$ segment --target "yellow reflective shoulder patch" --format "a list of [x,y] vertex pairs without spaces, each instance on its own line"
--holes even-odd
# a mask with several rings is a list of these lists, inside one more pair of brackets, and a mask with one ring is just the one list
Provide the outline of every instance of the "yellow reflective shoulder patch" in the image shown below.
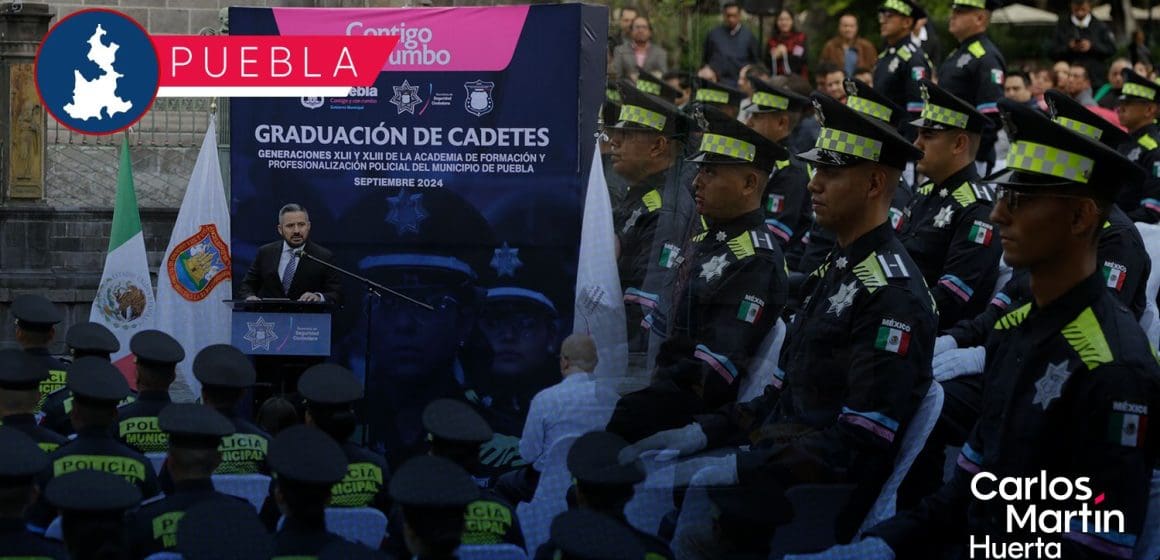
[[986,50],[980,41],[975,41],[969,45],[967,50],[976,58],[981,58],[986,54]]
[[1090,371],[1101,365],[1112,362],[1114,358],[1103,332],[1090,306],[1079,314],[1075,319],[1062,329],[1061,333]]
[[869,293],[874,293],[878,288],[888,285],[886,275],[878,261],[876,252],[871,252],[867,257],[853,268],[853,272]]
[[977,197],[974,190],[969,182],[965,182],[952,193],[952,196],[961,206],[966,207],[978,201]]
[[642,198],[642,201],[650,213],[656,211],[662,207],[662,198],[659,192],[655,189],[645,194]]
[[933,192],[934,184],[930,182],[925,183],[917,189],[918,193],[922,195],[929,195]]
[[747,231],[729,240],[727,244],[735,257],[739,260],[755,255],[755,248],[753,244],[752,238]]
[[912,56],[912,52],[908,46],[904,46],[897,50],[899,58],[905,61],[909,61]]
[[1007,330],[1019,325],[1027,316],[1031,308],[1031,303],[1027,303],[1011,311],[999,318],[994,325],[994,330]]
[[1155,139],[1150,136],[1146,134],[1138,138],[1138,143],[1143,147],[1148,150],[1153,150],[1160,146]]

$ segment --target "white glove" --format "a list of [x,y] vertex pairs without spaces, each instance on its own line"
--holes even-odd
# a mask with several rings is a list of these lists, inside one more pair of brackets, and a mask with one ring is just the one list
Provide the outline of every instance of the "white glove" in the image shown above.
[[895,553],[886,542],[877,537],[870,537],[857,542],[844,545],[837,545],[825,551],[811,554],[793,554],[784,556],[782,560],[895,560]]
[[[724,457],[715,458],[711,457],[704,458],[700,464],[689,466],[697,469],[689,480],[689,486],[698,486],[702,487],[713,486],[726,486],[738,484],[737,455],[729,455]],[[690,463],[698,460],[693,458]]]
[[708,445],[707,437],[699,424],[693,423],[681,428],[673,429],[659,432],[628,446],[621,451],[619,458],[622,463],[628,463],[638,458],[644,451],[674,449],[682,456],[692,454],[704,449]]
[[957,342],[951,335],[943,335],[936,338],[932,355],[937,356],[949,350],[958,349]]
[[981,373],[984,368],[986,356],[985,347],[979,346],[969,348],[949,350],[935,356],[932,363],[934,379],[941,382],[956,378],[960,376]]

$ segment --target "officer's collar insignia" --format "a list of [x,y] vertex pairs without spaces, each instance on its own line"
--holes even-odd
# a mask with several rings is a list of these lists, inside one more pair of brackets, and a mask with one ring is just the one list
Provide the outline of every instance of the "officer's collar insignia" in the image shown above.
[[708,130],[709,126],[707,118],[705,117],[703,108],[701,106],[697,106],[693,113],[693,118],[696,122],[699,130],[704,131]]
[[716,241],[721,242],[725,241],[726,240],[728,236],[727,235],[724,231],[718,231],[716,235]]
[[1040,404],[1045,411],[1052,401],[1061,396],[1063,386],[1068,379],[1071,373],[1068,369],[1068,363],[1066,360],[1056,364],[1049,364],[1045,370],[1044,376],[1035,382],[1036,393],[1032,402],[1033,405]]
[[825,115],[820,103],[815,99],[811,99],[812,103],[814,107],[815,112],[815,116],[820,126],[825,126]]
[[401,236],[408,232],[419,234],[419,225],[429,216],[422,204],[422,194],[409,194],[404,188],[396,196],[387,198],[390,207],[386,221],[395,226],[397,235]]
[[856,96],[858,93],[857,87],[852,80],[846,80],[844,83],[844,88],[848,96]]
[[924,84],[920,84],[920,92],[921,98],[924,103],[929,103],[930,97],[928,87]]
[[519,249],[510,247],[506,240],[501,247],[495,249],[490,265],[496,272],[497,276],[502,277],[515,277],[517,269],[524,266],[518,255]]
[[835,261],[835,266],[841,270],[846,268],[848,261],[845,256],[839,256]]
[[847,284],[841,284],[838,291],[835,295],[828,297],[830,304],[827,313],[832,313],[840,317],[841,313],[852,304],[858,290],[857,281],[853,280]]

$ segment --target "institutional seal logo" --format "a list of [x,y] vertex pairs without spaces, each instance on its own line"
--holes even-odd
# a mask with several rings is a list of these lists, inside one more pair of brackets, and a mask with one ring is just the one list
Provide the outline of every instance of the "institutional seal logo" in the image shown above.
[[154,46],[147,32],[135,21],[121,13],[103,9],[89,9],[75,12],[54,25],[40,45],[35,62],[36,87],[45,108],[59,122],[70,129],[84,134],[101,135],[116,133],[136,123],[149,111],[159,86],[159,64]]
[[182,297],[189,301],[200,301],[209,295],[218,284],[230,277],[230,257],[228,247],[218,234],[216,226],[212,224],[201,225],[198,232],[184,240],[175,247],[165,265],[165,269],[171,284]]
[[101,314],[107,322],[108,326],[123,329],[133,329],[139,320],[147,314],[152,312],[152,298],[147,291],[151,289],[148,283],[142,283],[141,279],[132,274],[124,274],[110,278],[101,284],[98,289],[96,302]]

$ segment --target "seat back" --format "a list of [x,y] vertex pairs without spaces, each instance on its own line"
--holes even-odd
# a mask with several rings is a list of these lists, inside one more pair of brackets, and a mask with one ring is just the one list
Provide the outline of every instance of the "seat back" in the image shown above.
[[528,557],[523,549],[515,545],[506,543],[501,544],[485,545],[464,545],[459,548],[457,552],[457,558],[460,560],[527,560]]
[[340,508],[330,507],[325,510],[326,525],[329,531],[350,541],[356,542],[377,550],[385,537],[388,520],[386,516],[379,510],[367,507],[353,508]]
[[254,507],[256,511],[260,511],[265,500],[269,494],[271,477],[261,474],[223,474],[221,475],[213,475],[212,479],[215,489],[219,492],[245,499]]
[[1143,528],[1133,554],[1133,560],[1154,560],[1160,557],[1160,470],[1154,470],[1150,488],[1149,500]]
[[145,454],[146,457],[151,463],[155,473],[160,475],[165,461],[167,457],[167,453],[163,452],[150,452]]
[[778,318],[776,323],[763,340],[748,371],[740,381],[737,402],[747,402],[761,395],[773,379],[774,371],[777,368],[782,347],[785,339],[787,327],[782,319]]
[[1160,289],[1160,267],[1155,263],[1160,263],[1160,225],[1136,223],[1136,227],[1140,234],[1144,243],[1145,249],[1153,264],[1146,285],[1146,293],[1147,297],[1146,308],[1140,319],[1140,323],[1152,344],[1160,347],[1160,309],[1157,308],[1156,299],[1157,294]]
[[545,455],[539,481],[531,502],[517,504],[517,513],[525,539],[527,554],[533,557],[538,547],[547,541],[551,522],[555,516],[567,509],[566,493],[571,484],[571,475],[567,467],[567,455],[578,434],[570,434],[555,442]]

